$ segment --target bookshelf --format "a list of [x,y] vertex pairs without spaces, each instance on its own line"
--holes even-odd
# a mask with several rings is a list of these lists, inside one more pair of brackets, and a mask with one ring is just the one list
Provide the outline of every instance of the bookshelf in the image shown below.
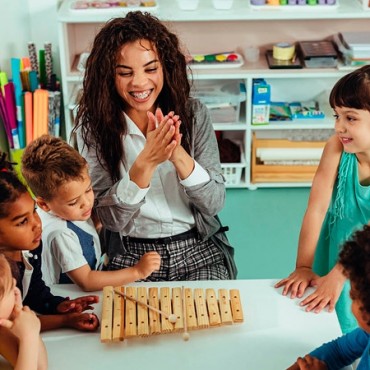
[[[179,35],[184,47],[190,54],[201,53],[212,53],[232,50],[236,51],[248,46],[259,47],[260,57],[257,63],[245,63],[241,68],[215,69],[194,69],[192,73],[195,84],[207,81],[227,81],[246,84],[245,102],[241,103],[239,121],[231,123],[214,123],[215,130],[223,132],[226,137],[242,143],[243,149],[243,159],[234,169],[241,173],[239,181],[235,181],[227,187],[252,189],[263,187],[306,187],[311,185],[311,177],[299,176],[293,179],[276,177],[277,181],[252,181],[253,136],[260,140],[279,140],[291,137],[320,135],[324,137],[334,126],[331,110],[324,98],[320,105],[326,114],[326,118],[318,120],[295,120],[291,122],[271,122],[267,125],[251,125],[252,87],[254,79],[264,78],[271,86],[271,101],[283,101],[310,100],[317,96],[326,96],[335,82],[349,70],[344,68],[298,69],[269,69],[265,57],[265,51],[278,42],[291,42],[325,39],[339,32],[370,30],[370,12],[365,12],[359,0],[341,0],[338,6],[325,12],[313,9],[308,11],[252,9],[248,0],[234,0],[231,10],[218,10],[213,8],[211,0],[202,0],[195,11],[180,10],[174,0],[157,0],[158,5],[153,13],[162,20]],[[85,11],[70,11],[70,1],[63,1],[58,13],[60,56],[62,82],[67,135],[71,132],[73,119],[71,113],[76,95],[82,80],[82,73],[76,68],[81,54],[88,51],[96,34],[104,23],[111,18],[124,15],[126,10],[121,10],[116,13],[100,11],[89,13]]]

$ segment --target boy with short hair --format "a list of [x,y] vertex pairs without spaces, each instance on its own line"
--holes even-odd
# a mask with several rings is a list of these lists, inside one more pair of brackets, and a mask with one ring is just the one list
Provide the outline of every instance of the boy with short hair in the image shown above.
[[363,229],[354,233],[351,239],[345,243],[339,255],[339,264],[343,267],[345,275],[349,278],[351,285],[350,295],[352,299],[352,311],[358,323],[359,327],[351,332],[319,347],[303,358],[298,358],[296,363],[291,366],[288,370],[317,370],[330,369],[328,370],[340,369],[351,364],[358,359],[360,359],[356,370],[365,370],[370,369],[370,226],[365,225]]
[[101,290],[104,286],[111,285],[116,286],[143,279],[159,268],[160,264],[160,257],[155,251],[144,254],[137,264],[129,268],[112,271],[97,271],[101,256],[101,250],[99,238],[91,218],[94,201],[94,197],[86,160],[73,148],[62,139],[48,135],[44,135],[29,144],[25,150],[22,159],[22,173],[28,185],[36,197],[39,213],[43,226],[42,238],[44,247],[42,258],[43,277],[47,285],[59,283],[69,283],[74,282],[85,291]]

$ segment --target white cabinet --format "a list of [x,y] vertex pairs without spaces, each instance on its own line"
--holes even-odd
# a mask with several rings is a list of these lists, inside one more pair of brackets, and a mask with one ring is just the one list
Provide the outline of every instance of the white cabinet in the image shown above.
[[[158,5],[154,13],[179,35],[185,51],[204,54],[238,50],[247,46],[254,46],[260,48],[260,61],[252,64],[246,62],[241,68],[214,69],[194,69],[192,74],[196,83],[202,81],[218,81],[243,82],[246,87],[246,97],[245,104],[241,104],[241,112],[239,120],[233,123],[224,123],[214,122],[215,130],[224,132],[224,136],[241,141],[243,146],[244,158],[241,164],[235,167],[236,172],[241,172],[241,180],[227,186],[253,189],[257,187],[310,186],[310,178],[291,176],[292,181],[283,176],[275,175],[252,183],[252,162],[255,158],[252,148],[252,138],[263,139],[283,139],[291,136],[312,134],[318,130],[332,129],[333,125],[332,115],[325,99],[320,103],[326,105],[326,118],[319,120],[298,120],[287,123],[272,123],[262,126],[251,125],[252,87],[253,79],[264,78],[271,86],[273,101],[308,100],[329,91],[335,82],[348,71],[330,68],[314,69],[273,70],[268,68],[264,52],[274,44],[283,41],[293,43],[297,41],[323,39],[344,31],[357,31],[370,30],[370,12],[364,11],[359,0],[340,0],[339,6],[326,10],[316,7],[294,10],[256,10],[251,8],[248,0],[234,0],[231,10],[217,10],[213,8],[211,0],[201,0],[198,9],[194,11],[179,10],[176,0],[157,0]],[[70,133],[72,126],[71,110],[74,92],[78,91],[82,80],[82,74],[77,68],[79,57],[83,52],[88,52],[95,36],[104,23],[111,18],[124,15],[129,8],[115,12],[109,11],[70,10],[70,2],[64,1],[58,11],[62,83],[65,109],[66,133]],[[224,165],[224,171],[230,171],[230,165]]]

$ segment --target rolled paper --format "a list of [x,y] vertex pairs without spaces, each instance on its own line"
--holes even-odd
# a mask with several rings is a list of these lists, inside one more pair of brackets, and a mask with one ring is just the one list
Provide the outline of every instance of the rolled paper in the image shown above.
[[35,45],[33,42],[29,42],[28,44],[29,60],[30,58],[31,69],[37,73],[38,75],[38,61],[36,49]]
[[52,46],[50,42],[48,42],[44,44],[44,48],[45,52],[44,56],[45,60],[45,65],[46,83],[49,84],[50,84],[51,80],[51,76],[53,72],[52,59]]

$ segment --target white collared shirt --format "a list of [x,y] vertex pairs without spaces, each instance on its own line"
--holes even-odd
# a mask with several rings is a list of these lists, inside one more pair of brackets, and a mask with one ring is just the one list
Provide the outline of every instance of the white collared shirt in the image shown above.
[[120,199],[127,204],[136,204],[145,198],[145,203],[141,206],[139,215],[133,218],[121,232],[122,235],[129,235],[133,237],[150,238],[164,237],[179,234],[189,230],[194,227],[195,221],[189,205],[189,202],[182,187],[186,187],[196,185],[210,181],[209,174],[195,161],[195,166],[193,172],[185,180],[180,180],[173,164],[169,160],[164,162],[159,165],[154,173],[149,187],[144,189],[139,188],[134,182],[129,179],[128,172],[135,160],[144,147],[146,139],[142,133],[131,119],[125,114],[128,130],[127,135],[123,138],[125,150],[125,159],[121,166],[121,172],[122,178],[117,190],[117,194]]

